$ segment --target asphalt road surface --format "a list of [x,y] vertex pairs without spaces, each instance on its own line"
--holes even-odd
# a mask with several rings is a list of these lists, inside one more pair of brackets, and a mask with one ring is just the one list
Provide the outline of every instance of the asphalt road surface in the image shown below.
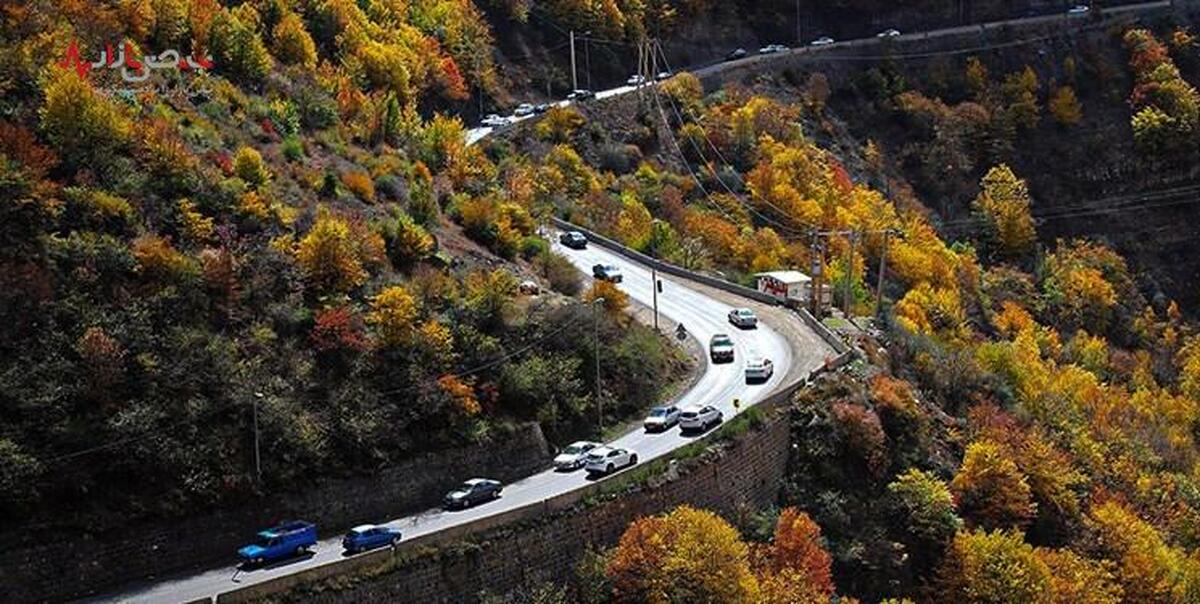
[[[704,373],[691,389],[676,399],[678,405],[711,404],[721,409],[728,421],[734,414],[732,402],[736,397],[742,401],[742,410],[762,400],[781,383],[793,363],[793,354],[787,340],[769,326],[761,323],[757,329],[742,330],[729,324],[726,317],[732,306],[700,293],[673,279],[663,278],[664,290],[659,296],[659,309],[665,329],[672,329],[681,321],[691,336],[698,338],[706,348],[710,336],[719,333],[729,334],[735,342],[735,363],[708,364]],[[327,535],[314,549],[311,556],[252,570],[240,570],[234,566],[234,552],[230,551],[230,564],[204,572],[171,578],[93,600],[97,602],[183,602],[201,598],[342,559],[341,535]],[[500,499],[461,511],[430,510],[414,516],[392,520],[386,524],[400,528],[405,539],[436,532],[451,526],[535,503],[592,483],[583,470],[567,473],[548,470],[506,486]],[[594,264],[613,264],[621,268],[625,277],[619,287],[640,303],[650,306],[654,300],[650,271],[613,252],[594,245],[578,252],[555,245],[555,249],[589,275]],[[639,428],[613,441],[613,445],[630,449],[638,454],[640,464],[659,457],[694,440],[696,435],[683,436],[677,427],[662,433],[648,434]],[[775,362],[775,374],[767,383],[748,385],[744,378],[744,361],[751,350]],[[363,522],[381,522],[385,519],[363,518]]]

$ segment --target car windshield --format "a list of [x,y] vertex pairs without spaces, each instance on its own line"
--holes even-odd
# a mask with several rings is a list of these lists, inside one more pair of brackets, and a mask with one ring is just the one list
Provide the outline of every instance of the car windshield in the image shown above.
[[565,448],[563,451],[564,454],[572,455],[576,455],[585,451],[584,447],[580,445],[574,445],[574,444]]
[[712,343],[714,345],[727,345],[731,344],[730,338],[726,336],[718,336],[713,338]]
[[650,412],[650,417],[661,417],[667,415],[668,409],[661,407],[655,407]]
[[253,544],[262,547],[268,547],[272,545],[273,539],[263,536],[259,536],[254,542]]
[[464,483],[455,489],[455,492],[468,492],[473,489],[473,485],[469,483]]

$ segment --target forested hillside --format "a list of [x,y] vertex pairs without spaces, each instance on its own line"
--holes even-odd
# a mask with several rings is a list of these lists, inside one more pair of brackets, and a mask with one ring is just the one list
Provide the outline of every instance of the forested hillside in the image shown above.
[[[556,443],[591,434],[601,401],[610,424],[639,413],[686,373],[687,360],[661,336],[629,319],[621,291],[603,283],[587,291],[573,266],[551,253],[539,230],[554,215],[569,218],[659,258],[749,284],[753,272],[819,266],[831,286],[849,292],[851,313],[873,323],[854,340],[866,358],[802,391],[792,403],[792,471],[775,510],[755,510],[737,525],[689,508],[634,523],[615,549],[590,556],[570,589],[553,585],[544,601],[823,601],[842,596],[964,602],[1190,602],[1200,600],[1200,335],[1194,322],[1194,260],[1180,253],[1155,256],[1153,237],[1112,237],[1144,194],[1187,191],[1196,179],[1200,48],[1182,16],[1098,29],[1090,36],[912,63],[889,58],[770,71],[711,90],[684,72],[638,95],[561,107],[470,147],[459,117],[570,86],[561,53],[563,32],[581,28],[623,50],[597,51],[598,74],[624,78],[631,41],[652,33],[672,61],[709,60],[717,39],[774,41],[795,30],[791,2],[359,0],[117,0],[0,2],[0,509],[17,529],[107,527],[238,503],[324,477],[366,473],[418,453],[489,442],[514,422],[536,420]],[[802,34],[847,31],[1003,17],[1038,5],[937,2],[816,2],[801,11]],[[1188,200],[1169,209],[1142,207],[1177,242],[1196,212]],[[601,297],[602,394],[595,400],[590,301]],[[268,461],[256,478],[253,450],[255,408]],[[546,286],[538,297],[518,291],[525,278]],[[1075,226],[1084,221],[1107,223],[1107,234]]]
[[[583,295],[580,275],[536,233],[563,175],[516,157],[496,162],[465,146],[461,121],[425,110],[494,86],[488,26],[471,2],[147,2],[4,2],[0,54],[0,324],[0,503],[14,527],[42,521],[103,527],[151,516],[190,514],[278,489],[295,489],[323,476],[359,473],[423,452],[489,441],[517,421],[538,421],[555,442],[594,432],[596,413],[591,310],[570,296]],[[601,326],[604,411],[613,419],[640,412],[683,373],[686,363],[666,341],[625,317],[620,292],[609,292]],[[115,68],[82,68],[104,52],[153,59],[166,51],[213,61],[211,70],[155,67],[145,82],[131,83]],[[255,405],[265,459],[261,484],[255,478],[252,419]],[[519,296],[518,283],[533,277],[548,286],[542,297]]]
[[[797,563],[782,579],[758,547],[713,537],[721,556],[697,561],[691,530],[671,522],[686,511],[631,525],[619,545],[581,567],[572,596],[598,601],[696,598],[696,590],[733,601],[792,601],[772,595],[784,579],[818,590],[798,601],[823,601],[835,592],[869,601],[905,597],[923,601],[1188,602],[1200,595],[1195,541],[1197,446],[1197,329],[1177,303],[1097,236],[1046,240],[1035,217],[1044,190],[1079,196],[1066,205],[1084,222],[1121,219],[1136,203],[1119,204],[1105,213],[1080,211],[1093,197],[1073,171],[1053,189],[1053,167],[1124,163],[1132,175],[1127,190],[1190,178],[1196,168],[1197,95],[1191,71],[1198,49],[1185,23],[1158,22],[1154,28],[1110,28],[1085,43],[1090,53],[1074,58],[1037,51],[1041,63],[1026,67],[1006,54],[950,56],[931,74],[885,62],[860,68],[814,62],[811,70],[770,71],[706,92],[692,75],[680,74],[640,101],[554,112],[534,128],[521,128],[491,149],[524,149],[555,163],[577,151],[591,189],[563,212],[648,253],[747,282],[754,271],[820,264],[837,291],[849,285],[856,314],[871,315],[883,246],[888,254],[881,331],[859,340],[867,359],[852,371],[825,379],[799,396],[793,409],[793,470],[780,504],[797,507],[817,523],[830,556],[833,588],[820,581],[822,562]],[[740,526],[743,540],[768,541],[773,511]],[[664,582],[653,578],[679,565],[695,573]],[[1190,221],[1195,207],[1182,204],[1165,215]],[[1026,181],[1021,167],[1038,170],[1038,186]],[[631,558],[645,563],[637,578],[628,572]],[[1104,130],[1091,139],[1083,124]],[[1052,153],[1028,145],[1053,143]]]

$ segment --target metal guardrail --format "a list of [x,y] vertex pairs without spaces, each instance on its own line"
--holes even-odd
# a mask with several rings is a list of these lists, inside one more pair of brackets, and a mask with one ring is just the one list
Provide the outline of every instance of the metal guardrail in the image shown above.
[[[766,293],[721,279],[690,270],[646,255],[607,237],[585,228],[555,217],[551,220],[559,229],[580,231],[591,241],[641,264],[653,267],[658,271],[690,280],[750,299],[776,306],[786,306],[776,297]],[[804,308],[792,308],[802,321],[837,352],[842,354],[854,350]]]

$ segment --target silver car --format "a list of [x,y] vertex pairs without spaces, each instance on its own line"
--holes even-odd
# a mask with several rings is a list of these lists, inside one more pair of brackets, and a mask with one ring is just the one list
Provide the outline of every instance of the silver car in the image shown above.
[[734,362],[734,344],[731,338],[726,334],[715,334],[710,341],[710,357],[713,363]]
[[834,44],[835,40],[829,37],[825,36],[816,39],[810,42],[810,46],[825,46]]
[[682,412],[680,418],[680,426],[682,431],[687,432],[702,432],[706,431],[712,427],[720,424],[723,420],[723,413],[711,405],[690,407]]
[[652,408],[644,421],[644,427],[647,432],[657,432],[664,431],[679,423],[680,415],[680,409],[674,405],[660,406]]
[[746,308],[737,308],[730,311],[728,315],[728,319],[730,323],[737,327],[751,329],[757,327],[757,318],[753,310]]
[[601,445],[597,443],[589,441],[578,441],[566,447],[554,458],[553,463],[556,470],[565,471],[572,471],[582,468],[585,464],[586,458],[589,453]]
[[605,475],[636,464],[638,459],[637,454],[627,449],[604,446],[593,450],[587,455],[585,466],[587,473],[595,475]]
[[528,103],[522,103],[516,107],[514,111],[514,115],[518,117],[523,117],[531,115],[535,112],[535,108],[532,104]]

